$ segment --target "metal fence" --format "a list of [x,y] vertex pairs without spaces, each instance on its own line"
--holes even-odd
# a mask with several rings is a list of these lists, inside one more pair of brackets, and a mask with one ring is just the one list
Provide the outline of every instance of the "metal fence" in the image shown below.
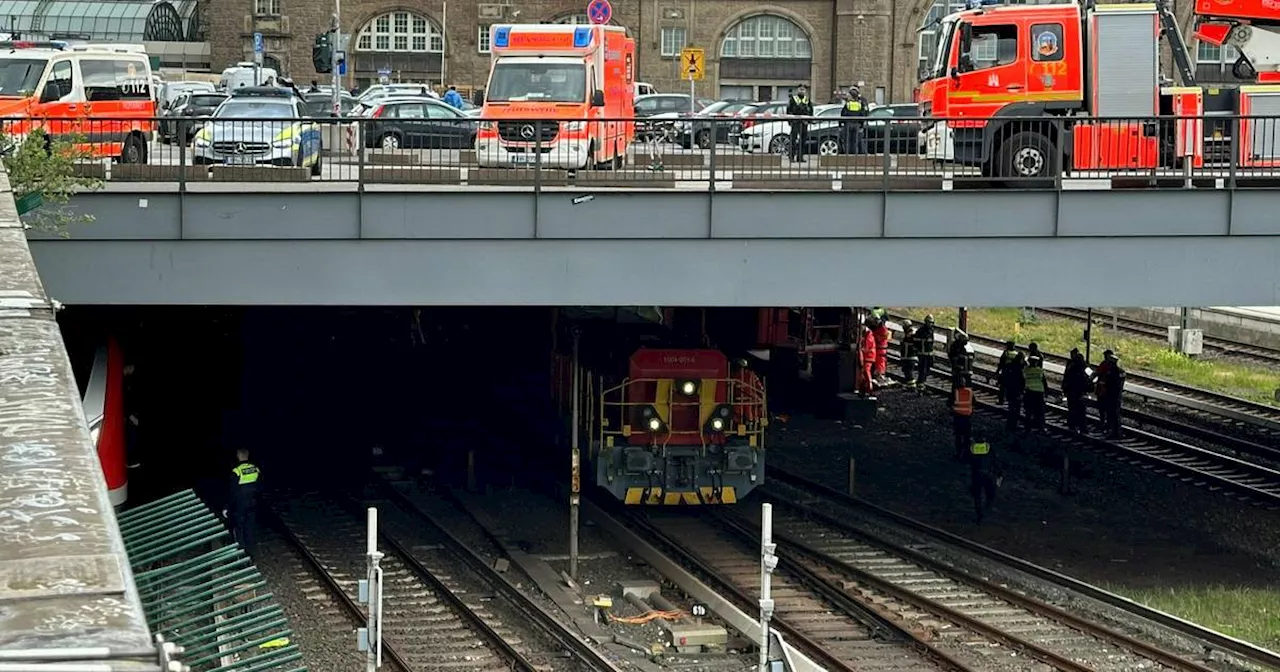
[[213,182],[319,182],[452,189],[462,186],[496,186],[533,189],[574,186],[655,189],[927,190],[1005,188],[1230,188],[1280,185],[1280,118],[1227,116],[1131,118],[1054,117],[974,119],[786,117],[731,118],[605,119],[586,121],[437,119],[425,115],[417,118],[286,119],[3,119],[8,151],[47,151],[72,159],[80,176],[105,180],[190,184]]

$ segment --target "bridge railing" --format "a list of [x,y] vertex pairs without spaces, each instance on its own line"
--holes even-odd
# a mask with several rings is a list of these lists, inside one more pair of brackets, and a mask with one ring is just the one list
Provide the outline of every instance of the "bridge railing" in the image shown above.
[[1280,185],[1280,117],[1221,116],[1120,118],[1066,117],[936,118],[891,117],[727,117],[676,115],[645,118],[560,121],[441,116],[440,106],[401,106],[395,117],[326,119],[62,118],[0,119],[4,151],[53,151],[72,158],[79,173],[109,181],[178,183],[180,189],[207,182],[334,182],[359,188],[406,185],[445,189],[478,186],[538,190],[561,187],[721,190],[930,190],[1008,188],[1073,189],[1170,187],[1223,188]]

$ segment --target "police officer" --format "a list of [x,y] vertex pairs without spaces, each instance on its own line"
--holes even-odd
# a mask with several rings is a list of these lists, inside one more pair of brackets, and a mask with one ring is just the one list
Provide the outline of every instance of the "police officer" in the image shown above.
[[973,499],[976,521],[980,525],[985,514],[990,508],[993,502],[999,482],[997,475],[997,466],[991,453],[991,445],[986,440],[982,432],[974,433],[973,441],[970,446],[969,457],[971,477],[970,484],[970,491]]
[[[791,119],[790,124],[790,161],[805,162],[807,138],[807,119]],[[813,113],[813,107],[807,93],[807,87],[801,83],[790,98],[786,110],[787,115],[794,117],[811,117]]]
[[866,152],[864,137],[864,119],[868,114],[867,103],[860,93],[859,86],[850,86],[841,112],[843,137],[843,146],[845,153],[854,154],[862,154]]
[[1005,382],[1008,368],[1013,364],[1017,357],[1018,353],[1014,340],[1007,340],[1005,346],[1005,348],[1000,357],[995,374],[998,387],[998,403],[1005,404],[1006,386]]
[[1085,396],[1089,389],[1089,378],[1086,372],[1087,365],[1078,348],[1073,348],[1070,353],[1070,358],[1065,367],[1062,383],[1062,392],[1068,408],[1067,424],[1069,429],[1078,433],[1084,432],[1086,415],[1085,404]]
[[249,461],[249,450],[242,448],[237,450],[237,465],[231,470],[230,487],[227,510],[236,540],[246,552],[252,554],[255,546],[253,530],[255,524],[256,502],[260,473],[258,467]]
[[1045,405],[1046,379],[1041,358],[1037,356],[1028,357],[1026,366],[1023,371],[1025,386],[1025,403],[1029,427],[1031,431],[1043,429],[1045,417]]
[[918,371],[916,386],[923,392],[933,364],[933,351],[935,343],[934,336],[934,318],[931,314],[926,316],[923,325],[915,333],[917,345]]
[[953,393],[953,430],[955,441],[955,460],[963,460],[972,442],[971,435],[972,428],[973,396],[971,388],[964,385],[955,389]]
[[911,320],[903,320],[902,325],[902,338],[900,348],[900,358],[905,386],[912,388],[916,387],[915,374],[918,346],[915,335],[915,328]]

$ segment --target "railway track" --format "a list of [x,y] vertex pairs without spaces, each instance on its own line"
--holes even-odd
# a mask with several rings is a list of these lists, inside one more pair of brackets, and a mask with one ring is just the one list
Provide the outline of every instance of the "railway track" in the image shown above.
[[[774,531],[780,554],[787,554],[833,583],[854,587],[857,594],[905,627],[923,631],[935,646],[952,650],[969,670],[1001,669],[1025,656],[1061,672],[1116,672],[1146,670],[1176,670],[1180,672],[1213,672],[1207,668],[992,582],[969,575],[919,553],[818,511],[789,497],[778,500],[779,488],[772,492]],[[739,512],[726,517],[741,535],[752,535],[760,522]]]
[[[500,589],[494,601],[495,580],[457,555],[457,551],[445,537],[424,534],[405,535],[405,513],[394,506],[379,507],[383,525],[378,543],[383,554],[383,651],[405,672],[439,670],[474,672],[565,670],[618,670],[603,659],[589,660],[570,650],[555,636],[546,636],[549,629],[563,629],[560,623],[533,618]],[[332,496],[312,493],[276,503],[273,507],[285,535],[311,563],[335,597],[363,616],[364,611],[354,604],[359,579],[365,576],[365,523],[362,510],[351,501]],[[385,530],[389,527],[397,530],[396,537]]]
[[[1219,337],[1206,336],[1203,340],[1205,349],[1213,354],[1253,363],[1275,366],[1280,366],[1280,350]],[[1100,313],[1093,313],[1093,320],[1099,324],[1108,325],[1122,332],[1141,336],[1161,342],[1167,342],[1167,326],[1126,317]],[[1074,308],[1060,307],[1037,308],[1036,311],[1054,316],[1083,322],[1088,319],[1088,311]]]
[[[1218,492],[1230,497],[1269,509],[1280,508],[1280,471],[1165,436],[1129,426],[1125,426],[1120,439],[1107,439],[1073,432],[1066,427],[1067,408],[1058,404],[1046,402],[1046,428],[1074,446],[1086,448],[1191,484]],[[1007,418],[1007,407],[997,403],[997,387],[975,380],[973,384],[975,408]],[[929,382],[929,391],[950,398],[949,382]],[[949,377],[949,372],[935,365],[936,371]],[[992,372],[975,366],[975,374]],[[1090,416],[1090,421],[1097,422],[1096,416]]]
[[[897,627],[856,602],[843,591],[794,566],[783,565],[773,574],[772,585],[775,608],[772,626],[784,634],[786,639],[830,672],[852,672],[856,670],[874,670],[878,672],[922,672],[926,670],[966,670],[938,657],[928,648],[901,634]],[[757,610],[760,584],[760,561],[758,541],[754,550],[709,517],[662,511],[649,514],[622,512],[614,514],[631,529],[647,537],[666,553],[706,578],[713,588],[745,610]],[[613,503],[600,503],[604,511],[618,511]]]
[[[889,581],[901,577],[925,591],[940,594],[962,610],[986,619],[1017,621],[1020,636],[1044,642],[1044,646],[1072,652],[1069,657],[1078,662],[1089,660],[1092,652],[1105,652],[1114,648],[1123,651],[1124,660],[1147,659],[1149,665],[1196,670],[1211,661],[1220,670],[1223,655],[1234,658],[1230,665],[1280,669],[1280,655],[1150,608],[1104,590],[866,502],[771,465],[768,484],[761,491],[774,502],[781,501],[801,512],[796,519],[774,510],[775,536],[792,536],[839,561],[864,566],[864,571],[885,575]],[[949,547],[976,557],[981,568],[990,563],[1026,574],[1058,591],[1065,590],[1097,601],[1134,617],[1165,628],[1187,638],[1183,649],[1197,652],[1176,654],[1140,640],[1136,630],[1126,633],[1104,626],[1101,631],[1090,631],[1091,625],[1079,623],[1080,617],[1006,587],[936,560],[936,554],[925,554],[915,549],[921,545],[940,550]],[[883,529],[913,545],[885,541]],[[1108,662],[1098,669],[1126,669]],[[808,502],[820,502],[824,509],[816,511]],[[927,581],[933,575],[944,581]]]

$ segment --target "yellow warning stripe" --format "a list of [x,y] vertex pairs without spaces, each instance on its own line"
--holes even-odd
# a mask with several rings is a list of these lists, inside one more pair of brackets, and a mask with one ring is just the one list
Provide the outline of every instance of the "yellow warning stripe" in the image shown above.
[[625,505],[638,505],[642,504],[651,505],[699,505],[704,501],[708,504],[733,504],[737,502],[736,493],[734,486],[726,486],[721,489],[721,498],[717,501],[713,496],[713,488],[706,486],[699,487],[702,497],[700,501],[698,493],[690,492],[670,492],[664,493],[662,488],[655,487],[649,490],[649,496],[647,500],[641,501],[646,488],[628,488],[624,500]]
[[1074,101],[1083,100],[1082,92],[1078,91],[1053,91],[995,94],[987,94],[974,91],[956,91],[948,93],[948,100],[953,101],[957,99],[962,99],[972,102],[1013,102],[1025,100],[1032,101]]

